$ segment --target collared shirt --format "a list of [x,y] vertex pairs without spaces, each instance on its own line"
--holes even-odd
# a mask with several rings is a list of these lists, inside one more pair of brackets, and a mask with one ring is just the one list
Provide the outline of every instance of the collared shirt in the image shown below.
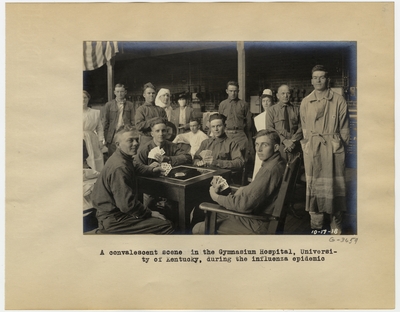
[[179,110],[179,124],[181,125],[185,125],[187,123],[186,120],[186,107],[182,107],[184,108],[179,108],[180,112]]
[[[191,155],[180,149],[177,145],[169,141],[165,141],[161,144],[160,148],[164,149],[165,153],[164,155],[170,157],[172,166],[176,166],[191,163],[192,158]],[[150,151],[157,146],[153,139],[140,147],[136,156],[134,160],[144,165],[149,165],[157,160],[147,157]]]
[[244,101],[240,99],[233,99],[235,100],[226,99],[220,103],[218,112],[226,117],[226,126],[228,130],[236,129],[239,130],[243,130],[246,128],[248,132],[252,122],[251,118],[251,114],[249,104]]
[[219,137],[213,137],[203,141],[199,148],[194,156],[195,163],[201,158],[200,153],[204,150],[211,150],[213,158],[213,165],[217,166],[221,168],[238,169],[242,168],[244,164],[244,159],[237,143],[227,137],[225,133]]
[[171,121],[171,115],[173,110],[172,106],[169,106],[164,108],[167,116],[168,121]]
[[275,201],[279,192],[280,186],[285,168],[285,162],[279,152],[275,152],[271,157],[262,163],[262,166],[252,182],[248,185],[240,188],[233,194],[226,196],[219,195],[217,200],[218,204],[229,210],[260,215],[261,214],[272,214]]
[[[112,101],[107,102],[102,110],[101,117],[104,122],[104,133],[105,139],[107,143],[112,143],[119,119],[119,115],[120,116],[117,102],[114,98]],[[122,124],[127,125],[134,125],[135,111],[135,107],[133,103],[125,100],[122,117],[123,119]]]
[[135,120],[135,124],[137,128],[137,130],[141,132],[142,134],[150,136],[151,128],[150,126],[153,118],[160,117],[167,121],[167,115],[164,109],[155,105],[154,103],[150,103],[146,102],[136,110]]
[[118,208],[122,212],[132,215],[138,218],[146,218],[151,216],[151,211],[143,206],[143,205],[137,198],[137,194],[135,194],[136,174],[149,175],[154,175],[152,168],[138,164],[134,164],[131,156],[125,154],[118,148],[114,154],[109,158],[94,186],[92,194],[92,199],[94,207],[98,210],[97,215],[104,215]]
[[116,130],[117,130],[123,126],[124,126],[123,116],[124,102],[124,101],[120,102],[117,102],[118,112],[119,116],[118,121],[116,126]]
[[[297,105],[292,105],[291,103],[285,104],[280,102],[268,108],[266,112],[266,130],[276,131],[280,136],[282,142],[287,139],[298,141],[302,139],[302,130],[300,118],[300,107]],[[289,122],[290,132],[286,131],[284,127],[285,120],[284,115],[285,106],[287,106],[287,110],[289,118]]]
[[193,157],[196,152],[199,148],[202,142],[207,139],[209,138],[205,133],[200,130],[199,130],[195,133],[191,132],[191,131],[186,133],[178,134],[174,140],[173,143],[177,143],[175,144],[182,143],[188,144],[191,146],[190,153]]

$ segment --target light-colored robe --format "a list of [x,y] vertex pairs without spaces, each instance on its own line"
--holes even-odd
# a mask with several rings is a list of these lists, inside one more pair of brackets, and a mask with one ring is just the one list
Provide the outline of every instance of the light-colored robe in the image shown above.
[[304,98],[300,107],[300,115],[304,138],[301,142],[304,155],[304,159],[307,185],[306,192],[306,211],[332,213],[338,211],[346,211],[345,186],[345,147],[349,141],[349,125],[347,104],[344,98],[340,95],[328,89],[321,100],[317,100],[316,95],[314,90],[308,97]]

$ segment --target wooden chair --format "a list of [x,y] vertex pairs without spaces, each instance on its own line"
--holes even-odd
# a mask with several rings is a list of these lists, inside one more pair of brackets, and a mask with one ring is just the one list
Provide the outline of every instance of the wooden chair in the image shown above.
[[229,214],[230,215],[248,218],[266,221],[269,221],[269,224],[267,234],[283,234],[284,226],[287,210],[288,203],[291,202],[291,197],[294,195],[292,191],[295,180],[301,161],[300,152],[294,156],[290,163],[287,163],[278,195],[275,202],[275,206],[272,215],[255,215],[242,213],[226,209],[216,204],[208,203],[204,203],[200,204],[199,208],[205,211],[205,234],[216,234],[216,227],[217,213]]
[[237,188],[241,186],[244,186],[248,184],[247,177],[247,166],[248,158],[246,154],[246,149],[240,149],[241,153],[243,157],[244,161],[243,167],[238,170],[232,170],[231,179],[231,183],[230,183],[233,188]]

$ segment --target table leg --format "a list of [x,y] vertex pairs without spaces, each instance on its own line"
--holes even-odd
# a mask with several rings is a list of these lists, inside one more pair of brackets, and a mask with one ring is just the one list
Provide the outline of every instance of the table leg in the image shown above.
[[187,213],[186,212],[186,199],[185,190],[183,189],[179,191],[178,211],[179,210],[178,215],[179,213],[179,230],[182,234],[186,233],[190,230],[189,217]]

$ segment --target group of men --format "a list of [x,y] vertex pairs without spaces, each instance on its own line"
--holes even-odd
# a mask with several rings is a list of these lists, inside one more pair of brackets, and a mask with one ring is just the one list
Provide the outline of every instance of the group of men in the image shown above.
[[[131,233],[135,234],[150,233],[168,234],[173,232],[173,224],[151,206],[152,201],[140,202],[136,196],[136,175],[159,175],[164,171],[159,164],[167,162],[174,166],[182,164],[200,164],[203,160],[202,151],[211,149],[212,155],[207,161],[213,166],[235,170],[243,167],[246,158],[253,148],[253,139],[250,134],[252,121],[249,105],[238,98],[239,85],[231,80],[227,85],[228,98],[220,103],[218,114],[210,115],[210,124],[211,136],[202,140],[197,139],[196,151],[186,152],[173,143],[166,140],[167,127],[165,110],[154,104],[156,89],[151,83],[146,84],[142,90],[146,102],[135,110],[133,103],[125,100],[126,91],[123,85],[117,84],[115,88],[116,98],[105,105],[103,112],[105,137],[110,156],[95,185],[92,195],[93,204],[96,209],[100,233]],[[286,161],[290,161],[293,153],[303,151],[307,185],[306,198],[306,210],[310,212],[312,229],[322,229],[324,215],[331,215],[331,227],[332,233],[340,234],[343,212],[346,208],[345,201],[344,168],[344,147],[349,141],[347,106],[344,98],[329,89],[328,71],[322,65],[317,65],[312,70],[311,82],[315,90],[303,100],[300,108],[290,103],[290,91],[288,86],[282,84],[277,93],[278,103],[268,108],[266,115],[266,129],[258,132],[255,137],[255,152],[262,162],[262,167],[249,185],[240,188],[235,194],[222,195],[217,188],[211,187],[209,192],[212,199],[227,209],[254,214],[267,214],[271,213],[280,185]],[[218,215],[218,232],[226,234],[253,233],[260,234],[266,232],[268,225],[265,221],[249,221],[242,218]],[[189,125],[192,134],[188,138],[198,138],[199,124],[198,120],[190,120]],[[165,152],[149,158],[149,152],[158,147]],[[204,224],[200,223],[193,228],[193,233],[202,233]]]

